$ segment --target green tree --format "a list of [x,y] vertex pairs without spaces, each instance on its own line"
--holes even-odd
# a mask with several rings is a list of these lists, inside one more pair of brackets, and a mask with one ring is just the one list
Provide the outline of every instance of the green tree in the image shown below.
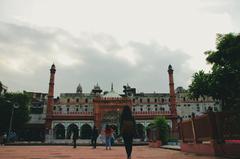
[[202,70],[198,72],[193,75],[193,79],[194,79],[189,87],[190,97],[195,98],[204,97],[205,95],[209,95],[209,88],[210,90],[209,82],[209,78],[210,78],[209,74],[204,73],[204,71]]
[[12,124],[12,128],[14,129],[18,129],[23,127],[26,122],[30,119],[28,105],[29,107],[29,98],[27,95],[20,93],[7,93],[5,94],[0,96],[0,131],[5,131],[6,133],[9,128],[9,125],[12,112],[13,108],[13,105],[16,104],[20,107],[16,109],[14,109],[14,114]]
[[222,103],[223,111],[236,111],[240,112],[240,53],[240,34],[228,33],[230,34],[218,34],[216,41],[216,50],[214,51],[211,50],[204,53],[207,55],[206,61],[212,65],[211,73],[206,73],[202,72],[196,76],[193,76],[193,80],[191,85],[189,87],[190,94],[196,97],[200,94],[203,95],[207,95],[211,96],[216,99],[220,99]]
[[0,95],[1,97],[2,89],[2,84],[0,80]]
[[157,128],[159,131],[159,139],[163,142],[161,143],[166,144],[169,137],[169,127],[165,118],[163,117],[156,117],[150,127],[150,129]]

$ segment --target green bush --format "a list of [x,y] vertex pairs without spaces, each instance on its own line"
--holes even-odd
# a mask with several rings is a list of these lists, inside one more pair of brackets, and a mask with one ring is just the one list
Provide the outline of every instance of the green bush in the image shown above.
[[159,134],[157,135],[159,140],[161,140],[163,144],[166,144],[168,140],[169,136],[169,127],[165,118],[163,117],[156,117],[153,122],[153,125],[150,127],[155,128],[156,128],[160,131],[158,132]]

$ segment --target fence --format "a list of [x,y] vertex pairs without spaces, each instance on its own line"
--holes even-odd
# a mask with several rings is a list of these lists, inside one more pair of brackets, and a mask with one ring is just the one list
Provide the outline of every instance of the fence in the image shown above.
[[236,113],[227,113],[221,112],[213,113],[215,112],[210,112],[201,116],[193,116],[191,120],[183,121],[182,120],[179,124],[179,133],[180,137],[184,143],[198,143],[211,142],[222,143],[232,141],[240,141],[240,114]]

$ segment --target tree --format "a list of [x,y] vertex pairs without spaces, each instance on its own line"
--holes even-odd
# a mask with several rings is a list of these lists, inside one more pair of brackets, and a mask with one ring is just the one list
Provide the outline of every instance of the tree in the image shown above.
[[26,94],[18,93],[7,93],[5,94],[0,96],[0,131],[2,131],[7,132],[9,128],[9,125],[12,112],[13,108],[14,103],[15,104],[19,105],[19,108],[15,109],[14,110],[14,114],[12,122],[12,128],[15,129],[19,129],[23,127],[26,122],[30,119],[28,105],[29,107],[29,98]]
[[189,86],[190,97],[195,98],[204,97],[205,95],[209,95],[209,88],[210,90],[209,82],[209,78],[210,78],[209,74],[204,73],[204,71],[202,70],[198,72],[193,75],[193,79],[195,79],[191,82],[193,83]]
[[157,135],[164,145],[165,143],[166,145],[169,135],[169,127],[165,118],[163,117],[156,117],[150,127],[150,129],[158,128],[156,129],[159,131],[156,131],[160,133]]
[[206,74],[202,71],[201,73],[196,76],[193,76],[193,80],[191,85],[189,87],[190,94],[196,97],[200,94],[203,95],[207,95],[211,96],[216,99],[220,99],[222,103],[222,107],[224,111],[236,111],[240,112],[240,53],[240,34],[228,33],[230,34],[218,34],[216,41],[216,51],[206,51],[207,59],[206,57],[207,62],[211,64],[212,66],[211,72]]
[[2,84],[0,80],[0,96],[2,92]]

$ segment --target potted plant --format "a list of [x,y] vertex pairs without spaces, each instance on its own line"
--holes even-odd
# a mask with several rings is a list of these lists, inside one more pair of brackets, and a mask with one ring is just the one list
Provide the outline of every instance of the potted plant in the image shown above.
[[149,143],[150,147],[159,147],[163,144],[166,144],[169,136],[169,127],[165,118],[161,117],[156,117],[153,122],[151,126],[149,127],[150,131],[150,141]]

